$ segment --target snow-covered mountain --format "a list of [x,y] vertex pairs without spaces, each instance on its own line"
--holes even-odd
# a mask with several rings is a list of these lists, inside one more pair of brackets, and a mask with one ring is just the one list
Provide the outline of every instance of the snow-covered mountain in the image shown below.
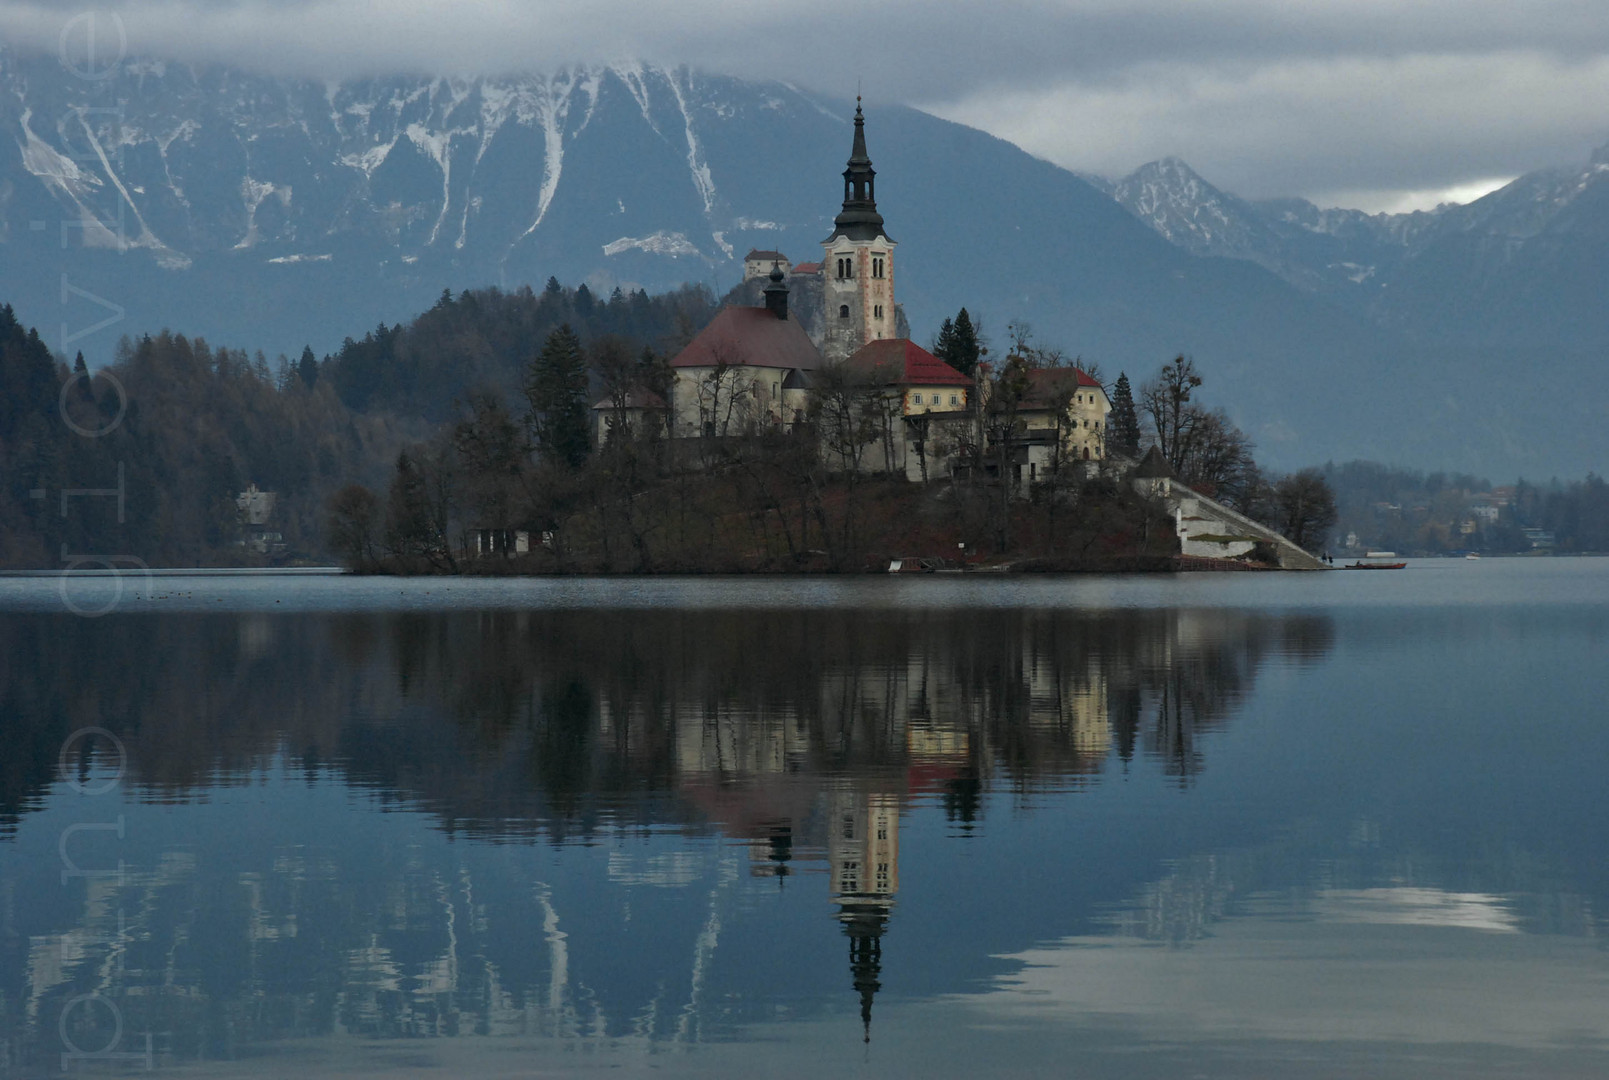
[[[393,77],[331,85],[151,61],[127,61],[105,80],[81,79],[53,59],[0,51],[0,296],[63,351],[105,361],[119,336],[173,327],[218,343],[294,354],[308,341],[319,351],[430,307],[444,288],[540,286],[550,276],[602,290],[707,282],[720,294],[738,281],[748,248],[779,248],[797,261],[816,260],[840,202],[853,106],[781,85],[637,64],[577,67],[557,74],[475,79]],[[1609,434],[1583,440],[1558,421],[1548,386],[1596,374],[1578,342],[1609,343],[1603,286],[1605,211],[1597,172],[1507,189],[1459,211],[1383,220],[1291,201],[1251,204],[1217,190],[1177,162],[1161,162],[1111,186],[1079,177],[985,134],[911,109],[868,102],[867,141],[878,172],[878,204],[896,241],[897,292],[918,341],[965,304],[998,342],[1012,320],[1028,320],[1045,343],[1140,380],[1177,353],[1191,353],[1209,376],[1207,399],[1224,405],[1259,441],[1262,460],[1276,468],[1356,455],[1469,470],[1580,473],[1609,457]],[[1513,327],[1528,328],[1532,380],[1488,423],[1469,425],[1487,385],[1513,368]],[[1435,291],[1443,278],[1483,298],[1479,322]],[[1576,395],[1563,408],[1598,417],[1609,389]],[[1573,273],[1575,290],[1531,301],[1537,287]],[[1526,189],[1530,217],[1503,206]]]
[[12,138],[1,141],[0,236],[17,243],[31,230],[56,234],[59,221],[72,220],[69,247],[147,257],[137,263],[172,272],[225,262],[231,274],[325,263],[385,278],[406,291],[411,282],[449,278],[460,284],[516,283],[556,274],[571,281],[664,287],[729,269],[747,246],[775,244],[779,211],[803,216],[789,223],[810,233],[830,219],[830,203],[797,199],[797,182],[759,183],[749,169],[731,189],[716,182],[724,132],[760,111],[771,130],[822,133],[844,117],[786,86],[739,92],[731,81],[636,65],[578,68],[556,76],[498,79],[402,78],[322,85],[156,62],[129,62],[103,84],[70,78],[53,59],[0,55],[0,125]]
[[1585,166],[1547,169],[1526,175],[1472,203],[1401,214],[1368,214],[1358,210],[1322,209],[1303,199],[1244,200],[1218,189],[1174,157],[1150,163],[1109,186],[1113,198],[1160,235],[1191,254],[1244,259],[1262,266],[1302,289],[1323,294],[1379,324],[1403,329],[1422,340],[1477,346],[1599,348],[1609,345],[1609,306],[1601,302],[1609,258],[1609,150],[1606,145]]

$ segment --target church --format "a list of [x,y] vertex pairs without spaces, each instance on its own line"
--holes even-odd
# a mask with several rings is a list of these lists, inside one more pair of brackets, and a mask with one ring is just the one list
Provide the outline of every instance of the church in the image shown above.
[[[723,437],[751,433],[771,425],[787,429],[806,421],[824,369],[839,368],[852,372],[857,386],[901,422],[889,425],[891,436],[868,448],[867,459],[856,464],[867,471],[895,471],[919,478],[920,462],[910,461],[912,446],[925,447],[928,426],[947,417],[958,421],[965,416],[973,381],[914,343],[898,337],[894,285],[895,247],[875,202],[875,173],[867,148],[864,113],[857,100],[852,147],[843,176],[843,201],[830,235],[822,241],[822,262],[790,267],[781,252],[750,252],[745,259],[745,276],[759,277],[769,261],[762,307],[725,307],[672,361],[671,435],[678,438]],[[814,339],[790,306],[789,271],[820,275],[822,303]]]
[[[974,380],[902,335],[895,291],[895,248],[876,203],[876,174],[867,147],[864,113],[857,97],[851,150],[843,176],[842,204],[817,264],[790,265],[781,251],[751,251],[744,259],[745,280],[766,278],[761,306],[726,306],[671,362],[674,378],[667,414],[671,438],[725,438],[816,422],[824,451],[845,469],[901,475],[914,482],[949,472],[963,447],[975,442],[974,398],[982,388]],[[789,270],[796,281],[808,273],[818,278],[821,309],[812,320],[814,335],[790,307]],[[1106,410],[1100,408],[1082,448],[1084,458],[1098,457]],[[822,404],[830,389],[841,401],[852,391],[856,404],[839,408],[836,424]],[[1076,400],[1096,405],[1095,393],[1081,388]]]

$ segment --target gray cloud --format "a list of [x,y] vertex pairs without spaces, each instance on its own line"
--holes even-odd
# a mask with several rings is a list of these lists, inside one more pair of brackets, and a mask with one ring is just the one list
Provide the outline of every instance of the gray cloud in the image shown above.
[[[427,4],[374,0],[133,0],[105,5],[96,24],[104,47],[113,13],[120,17],[132,53],[192,62],[218,60],[266,72],[330,79],[388,72],[489,74],[631,58],[785,81],[841,95],[861,84],[871,99],[902,100],[984,128],[1069,167],[1117,174],[1164,153],[1179,154],[1223,186],[1247,195],[1345,193],[1379,202],[1405,191],[1432,191],[1575,159],[1609,136],[1609,116],[1595,106],[1609,89],[1609,16],[1600,0],[1356,0],[1294,4],[1272,0],[1011,0],[986,5],[970,0],[823,0],[807,5],[756,4],[751,0],[687,0],[673,4],[620,0],[462,0]],[[0,1],[0,36],[55,49],[77,4]]]

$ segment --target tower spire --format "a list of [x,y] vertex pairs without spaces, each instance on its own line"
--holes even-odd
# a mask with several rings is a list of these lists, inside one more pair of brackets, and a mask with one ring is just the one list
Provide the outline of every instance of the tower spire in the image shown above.
[[877,212],[875,198],[875,173],[866,146],[864,115],[860,98],[857,94],[852,147],[844,174],[844,195],[841,213],[835,218],[835,233],[856,240],[869,240],[885,235],[883,217]]

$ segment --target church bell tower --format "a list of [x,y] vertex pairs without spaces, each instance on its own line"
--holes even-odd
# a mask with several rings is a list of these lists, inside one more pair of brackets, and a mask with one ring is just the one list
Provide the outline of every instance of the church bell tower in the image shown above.
[[843,203],[832,234],[823,242],[823,353],[828,361],[842,361],[868,342],[897,336],[894,304],[893,243],[884,229],[884,220],[875,207],[874,173],[866,147],[862,109],[857,96],[852,151],[845,170]]

